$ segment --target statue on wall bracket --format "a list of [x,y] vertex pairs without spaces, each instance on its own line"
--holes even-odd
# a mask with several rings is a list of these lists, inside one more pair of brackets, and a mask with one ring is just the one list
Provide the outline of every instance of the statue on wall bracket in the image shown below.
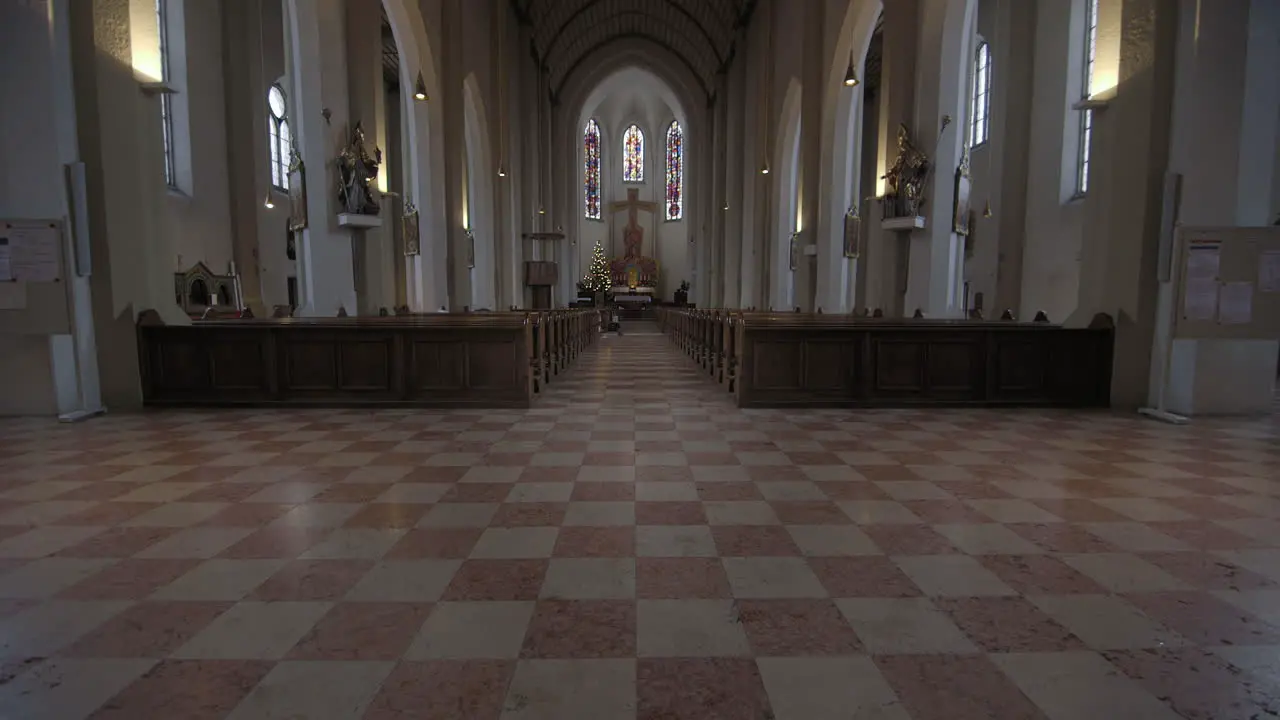
[[288,168],[289,186],[289,210],[288,231],[297,232],[307,227],[308,223],[305,166],[295,146],[291,150],[290,164]]
[[962,153],[960,164],[956,171],[955,180],[955,192],[953,212],[953,232],[959,235],[965,236],[969,235],[971,224],[970,199],[971,182],[970,177],[970,156],[969,149],[966,145]]
[[405,204],[402,226],[402,235],[404,254],[408,256],[415,256],[420,254],[420,243],[419,212],[415,204],[408,200]]
[[380,207],[373,188],[382,159],[381,149],[375,147],[375,157],[370,157],[364,146],[365,137],[362,125],[358,122],[353,126],[349,144],[343,148],[336,161],[339,174],[338,200],[342,212],[361,215],[379,215]]
[[909,132],[905,124],[900,124],[897,136],[898,154],[893,164],[882,178],[886,180],[886,191],[884,208],[885,218],[908,217],[915,217],[921,214],[925,181],[929,173],[930,163],[925,153],[912,142]]
[[861,221],[858,202],[854,201],[847,210],[844,217],[844,257],[849,258],[856,258],[860,257],[861,233]]

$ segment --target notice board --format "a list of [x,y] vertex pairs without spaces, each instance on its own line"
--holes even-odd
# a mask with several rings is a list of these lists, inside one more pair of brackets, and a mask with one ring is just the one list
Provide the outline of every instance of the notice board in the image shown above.
[[1175,235],[1175,276],[1177,292],[1174,337],[1181,339],[1280,339],[1280,227],[1183,227],[1177,228]]
[[0,333],[37,334],[66,334],[70,329],[66,275],[63,261],[65,241],[63,221],[55,219],[0,219]]

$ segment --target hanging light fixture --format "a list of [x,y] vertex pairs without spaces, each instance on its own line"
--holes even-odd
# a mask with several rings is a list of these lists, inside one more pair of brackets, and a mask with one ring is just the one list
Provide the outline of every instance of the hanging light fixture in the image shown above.
[[425,101],[428,99],[425,82],[420,70],[416,78],[414,98],[419,101]]
[[266,209],[270,209],[274,208],[274,205],[270,190],[265,195],[263,204]]
[[505,169],[501,166],[499,166],[497,173],[499,178],[505,178],[506,174]]
[[989,218],[993,217],[993,213],[991,205],[989,198],[985,204],[983,212],[983,218]]
[[853,56],[851,51],[849,62],[844,80],[844,85],[847,87],[853,87],[859,84],[859,81],[856,75],[856,70],[854,65]]
[[770,173],[770,169],[767,162],[765,162],[760,171],[762,175],[767,175]]

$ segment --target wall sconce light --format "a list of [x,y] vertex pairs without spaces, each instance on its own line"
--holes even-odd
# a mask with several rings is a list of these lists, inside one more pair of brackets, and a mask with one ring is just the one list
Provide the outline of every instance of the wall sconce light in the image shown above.
[[497,172],[498,177],[502,178],[506,178],[506,173],[504,168],[500,165]]
[[984,218],[991,218],[993,215],[991,204],[989,200],[987,200],[984,208],[983,215]]
[[546,208],[541,207],[537,210],[539,215],[544,215],[546,214],[545,209]]
[[767,162],[762,166],[760,171],[762,175],[767,175],[771,172]]
[[419,101],[425,101],[428,99],[424,79],[421,72],[419,72],[416,80],[414,98]]
[[263,206],[267,209],[273,209],[274,205],[270,190],[265,194]]

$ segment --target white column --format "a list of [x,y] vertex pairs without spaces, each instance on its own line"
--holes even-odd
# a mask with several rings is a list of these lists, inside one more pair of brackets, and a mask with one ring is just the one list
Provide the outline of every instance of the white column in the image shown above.
[[[369,153],[373,155],[375,147],[384,150],[384,159],[375,187],[377,191],[389,191],[388,134],[382,57],[381,18],[381,0],[346,0],[346,26],[351,123],[360,122],[365,130]],[[354,238],[354,251],[362,272],[358,279],[358,296],[359,314],[376,316],[380,308],[391,309],[394,305],[395,284],[392,234],[395,227],[391,217],[400,211],[400,200],[391,196],[380,196],[382,227],[360,231]]]
[[744,161],[744,127],[746,108],[744,103],[746,62],[744,57],[731,67],[727,85],[727,96],[723,101],[727,106],[726,158],[722,161],[725,167],[724,195],[716,198],[715,210],[722,216],[724,228],[724,307],[737,308],[744,307],[742,296],[743,268],[743,232],[742,193],[744,176],[750,171],[750,163]]
[[[964,248],[963,238],[952,232],[955,175],[965,144],[963,128],[967,125],[967,94],[975,0],[920,0],[920,44],[916,104],[916,140],[935,163],[930,185],[925,190],[927,227],[911,233],[908,283],[904,311],[909,314],[921,309],[929,318],[958,317],[962,312]],[[946,115],[951,118],[949,126],[942,130]]]
[[[1179,220],[1186,225],[1256,226],[1269,224],[1272,190],[1277,179],[1273,175],[1273,162],[1277,149],[1277,121],[1280,116],[1280,85],[1275,82],[1275,69],[1280,63],[1280,6],[1265,0],[1200,4],[1183,1],[1177,51],[1177,81],[1173,104],[1170,169],[1183,175]],[[1270,409],[1279,346],[1275,340],[1226,340],[1168,339],[1175,297],[1170,283],[1162,283],[1151,364],[1153,401],[1158,401],[1160,377],[1167,377],[1166,407],[1182,414],[1265,413]]]
[[308,226],[303,232],[298,249],[298,275],[301,307],[298,314],[306,316],[334,316],[342,309],[354,314],[357,308],[352,259],[352,234],[337,225],[338,208],[336,199],[337,173],[334,161],[338,149],[349,140],[349,123],[344,22],[344,4],[339,0],[292,0],[288,6],[288,64],[292,92],[288,94],[293,109],[289,114],[299,150],[306,167]]

